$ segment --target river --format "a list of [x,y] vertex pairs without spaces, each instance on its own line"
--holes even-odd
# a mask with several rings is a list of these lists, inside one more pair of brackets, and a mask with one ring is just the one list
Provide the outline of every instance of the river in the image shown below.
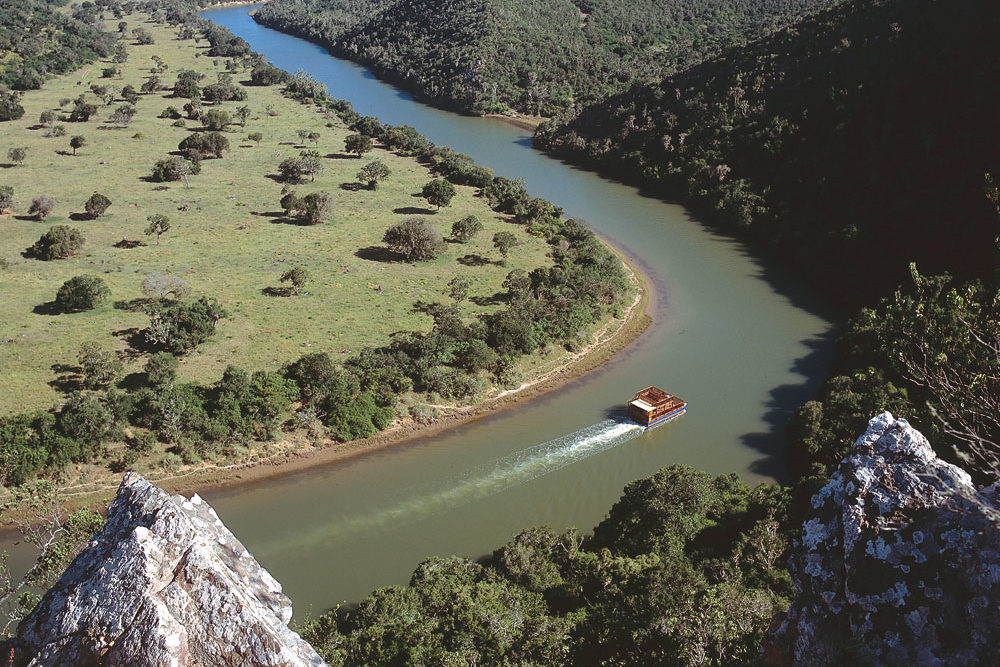
[[[717,474],[737,471],[749,484],[782,479],[783,429],[792,411],[812,394],[829,367],[831,328],[819,305],[796,281],[751,256],[741,243],[715,234],[691,219],[683,208],[642,196],[636,190],[564,164],[532,150],[530,133],[499,120],[466,117],[430,108],[352,63],[334,58],[319,46],[257,25],[248,16],[249,7],[229,7],[203,13],[245,40],[283,70],[305,70],[363,114],[378,116],[383,122],[412,125],[433,141],[467,153],[500,175],[525,177],[529,191],[562,206],[569,216],[584,218],[601,234],[634,258],[655,293],[649,310],[654,322],[645,335],[597,371],[524,405],[440,434],[321,467],[205,494],[226,524],[282,584],[294,603],[297,617],[320,612],[342,601],[356,601],[376,587],[405,583],[415,565],[427,556],[455,554],[477,558],[503,543],[526,526],[546,524],[558,529],[575,526],[586,532],[601,520],[627,483],[673,463],[685,464]],[[689,412],[679,420],[645,434],[611,419],[635,390],[654,383],[689,400]]]

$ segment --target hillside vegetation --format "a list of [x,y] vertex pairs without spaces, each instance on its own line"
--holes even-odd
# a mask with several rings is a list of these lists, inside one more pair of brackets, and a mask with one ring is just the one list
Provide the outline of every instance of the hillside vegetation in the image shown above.
[[885,294],[905,277],[907,263],[915,260],[925,272],[953,271],[964,277],[988,277],[995,264],[996,211],[984,195],[984,177],[997,167],[998,139],[989,129],[999,100],[1000,62],[994,49],[1000,14],[997,4],[980,0],[944,1],[853,0],[773,35],[648,86],[641,86],[537,129],[536,146],[644,186],[653,194],[686,202],[729,231],[751,236],[808,277],[814,286],[840,305],[857,306]]
[[206,22],[175,16],[173,26],[128,14],[114,50],[125,54],[50,81],[21,99],[25,116],[2,125],[8,161],[0,182],[2,226],[0,289],[5,297],[0,346],[0,472],[5,484],[18,484],[39,474],[80,481],[110,468],[166,469],[219,457],[243,459],[286,432],[307,440],[350,440],[375,434],[397,418],[433,421],[441,404],[470,404],[557,365],[590,342],[593,325],[621,314],[630,286],[620,259],[579,223],[563,220],[559,208],[528,196],[520,182],[495,177],[462,154],[431,144],[410,128],[391,128],[361,117],[308,76],[283,73],[249,52],[245,42]]
[[786,24],[812,10],[828,5],[830,0],[745,0],[737,3],[718,0],[645,0],[625,3],[612,0],[458,0],[377,0],[369,3],[352,0],[274,0],[255,13],[255,19],[268,26],[320,42],[337,55],[359,61],[386,78],[439,105],[472,113],[519,111],[535,115],[552,115],[618,92],[634,81],[653,81],[735,43],[740,43]]

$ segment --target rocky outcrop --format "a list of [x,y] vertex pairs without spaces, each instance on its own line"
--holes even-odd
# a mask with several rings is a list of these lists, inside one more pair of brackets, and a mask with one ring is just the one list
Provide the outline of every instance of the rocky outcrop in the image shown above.
[[803,665],[848,664],[853,657],[884,665],[938,665],[995,664],[995,641],[1000,635],[1000,493],[998,485],[977,489],[965,471],[938,458],[922,434],[886,412],[871,420],[867,429],[827,485],[812,498],[811,512],[793,549],[792,572],[799,593],[771,641],[787,662]]
[[291,601],[282,593],[280,584],[269,575],[218,518],[214,510],[196,495],[189,500],[165,493],[135,473],[127,474],[108,512],[108,523],[88,544],[21,626],[13,648],[14,664],[77,666],[96,664],[134,667],[242,665],[318,666],[326,664],[307,643],[287,627],[292,614]]

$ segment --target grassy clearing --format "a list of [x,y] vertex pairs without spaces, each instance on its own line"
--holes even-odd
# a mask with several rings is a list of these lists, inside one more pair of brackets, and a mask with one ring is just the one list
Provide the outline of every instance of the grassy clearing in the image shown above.
[[[180,69],[197,69],[212,83],[226,61],[203,56],[206,46],[176,40],[173,30],[129,16],[129,29],[141,25],[155,35],[155,45],[132,46],[120,78],[101,79],[102,62],[54,80],[24,96],[25,117],[2,125],[0,162],[10,147],[28,147],[26,164],[0,169],[0,184],[15,187],[15,213],[0,217],[0,257],[9,265],[0,271],[0,369],[0,414],[50,405],[60,399],[52,384],[61,364],[75,364],[79,345],[89,340],[126,352],[128,335],[148,324],[146,315],[117,308],[112,303],[141,297],[140,283],[152,270],[169,269],[184,279],[197,295],[216,296],[229,312],[213,339],[182,360],[180,379],[212,382],[230,362],[251,369],[271,369],[308,351],[325,350],[336,359],[367,345],[383,345],[394,331],[429,329],[430,318],[411,310],[415,301],[444,301],[449,279],[460,274],[473,281],[472,298],[462,306],[467,318],[500,306],[474,303],[497,293],[508,270],[547,265],[546,244],[491,210],[472,187],[460,187],[452,205],[426,217],[446,236],[453,222],[468,213],[478,216],[486,227],[472,243],[452,245],[436,260],[414,264],[381,262],[372,248],[380,248],[383,230],[426,204],[416,193],[432,177],[424,165],[377,148],[363,158],[342,157],[346,129],[334,118],[281,96],[279,88],[248,87],[248,100],[218,105],[232,113],[245,103],[253,110],[245,128],[230,126],[231,151],[222,160],[207,160],[188,188],[182,183],[158,184],[145,181],[155,161],[167,156],[198,122],[180,128],[156,116],[168,106],[182,107],[187,100],[171,98],[169,92],[141,96],[136,116],[128,128],[115,128],[105,121],[121,101],[102,107],[89,123],[65,123],[67,136],[49,137],[35,124],[45,109],[67,114],[73,103],[59,104],[87,92],[91,84],[141,87],[157,54],[170,65],[162,80],[170,85]],[[304,146],[324,154],[324,173],[295,189],[301,194],[325,189],[338,205],[330,222],[308,227],[279,222],[281,184],[271,178],[282,159],[299,155],[298,129],[319,131],[320,142]],[[91,312],[51,315],[44,309],[64,281],[78,274],[101,274],[112,290],[110,302]],[[23,258],[20,253],[55,223],[79,228],[88,239],[82,253],[71,259],[47,262]],[[280,274],[294,266],[304,266],[313,276],[305,294],[295,297],[267,297],[265,288],[278,287]],[[392,176],[375,191],[346,189],[362,164],[377,157],[392,169]],[[490,239],[500,229],[515,232],[522,244],[511,253],[507,268],[499,266]],[[95,220],[72,220],[95,190],[114,201],[106,216]],[[52,196],[60,203],[44,223],[23,217],[34,196]],[[173,226],[158,245],[143,234],[148,215],[168,215]],[[124,237],[147,242],[147,247],[120,249],[112,246]],[[72,135],[84,135],[88,143],[73,156],[68,143]],[[461,264],[460,258],[477,255],[491,261],[477,265]],[[145,358],[131,356],[127,362],[129,372],[139,371]],[[259,147],[244,138],[254,131],[265,135]]]

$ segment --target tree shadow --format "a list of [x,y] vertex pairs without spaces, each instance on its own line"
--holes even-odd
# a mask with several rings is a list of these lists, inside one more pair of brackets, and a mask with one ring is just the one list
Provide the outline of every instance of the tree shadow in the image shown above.
[[287,216],[286,217],[283,212],[280,216],[269,216],[271,215],[264,216],[271,218],[270,222],[273,224],[285,224],[297,226],[311,226],[312,224],[305,218],[298,218]]
[[55,301],[50,301],[35,306],[32,310],[33,313],[41,315],[52,316],[57,316],[65,313],[64,312]]
[[40,222],[43,221],[36,216],[32,215],[14,215],[14,219],[21,221],[33,221]]
[[146,386],[147,386],[147,376],[145,372],[133,372],[128,374],[116,384],[121,388],[131,391],[136,391]]
[[360,249],[354,253],[356,257],[369,261],[389,263],[398,262],[405,260],[403,256],[390,250],[383,246],[371,246]]
[[253,214],[259,217],[280,218],[287,217],[287,214],[283,211],[270,211],[266,212],[257,212]]
[[89,221],[95,219],[94,217],[86,213],[72,213],[69,215],[69,219],[76,222]]
[[490,296],[475,296],[469,297],[469,301],[478,306],[491,306],[505,303],[509,300],[509,296],[507,292],[499,291]]
[[144,330],[137,327],[130,328],[113,331],[112,335],[125,341],[128,347],[122,354],[129,360],[141,357],[143,354],[155,351],[156,348],[147,340],[144,334]]
[[289,287],[275,287],[269,286],[262,289],[261,293],[266,296],[273,297],[288,297],[292,296],[293,290]]
[[152,303],[152,299],[144,298],[137,298],[129,300],[123,300],[115,301],[112,308],[129,312],[143,312],[150,303]]
[[341,153],[330,153],[324,156],[330,159],[345,159],[352,160],[358,157],[353,155]]
[[354,192],[366,189],[368,189],[366,184],[361,183],[357,182],[345,182],[340,184],[340,187],[342,190]]
[[65,156],[74,157],[76,155],[69,151],[63,150],[57,150],[56,153],[61,156]]
[[393,209],[393,213],[407,215],[431,215],[435,213],[433,210],[419,207],[398,207]]
[[121,240],[112,245],[116,248],[127,249],[133,249],[139,247],[144,247],[148,245],[146,243],[138,240],[130,240],[126,238],[122,238]]
[[56,363],[49,368],[56,374],[56,378],[48,382],[49,386],[62,393],[70,393],[82,389],[82,370],[80,367],[68,364]]
[[492,264],[492,261],[478,254],[467,254],[457,259],[456,261],[465,266],[482,266]]

